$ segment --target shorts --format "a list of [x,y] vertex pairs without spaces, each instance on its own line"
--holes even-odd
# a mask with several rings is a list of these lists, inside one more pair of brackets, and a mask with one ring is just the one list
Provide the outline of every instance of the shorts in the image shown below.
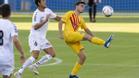
[[78,54],[82,48],[83,49],[85,48],[83,47],[85,46],[81,45],[80,41],[82,41],[84,36],[84,34],[82,34],[79,32],[68,32],[64,34],[64,39],[68,46],[70,46],[74,52]]
[[35,50],[39,51],[50,48],[51,47],[52,47],[51,43],[45,38],[29,38],[29,39],[30,52],[31,52]]
[[7,65],[0,65],[0,74],[9,76],[13,73],[14,67],[15,66]]
[[83,40],[84,34],[82,34],[79,32],[68,32],[64,33],[64,39],[66,42],[73,43],[78,42]]
[[72,48],[73,51],[77,54],[79,54],[82,49],[84,49],[84,46],[79,42],[72,43],[68,43],[66,42],[68,46]]

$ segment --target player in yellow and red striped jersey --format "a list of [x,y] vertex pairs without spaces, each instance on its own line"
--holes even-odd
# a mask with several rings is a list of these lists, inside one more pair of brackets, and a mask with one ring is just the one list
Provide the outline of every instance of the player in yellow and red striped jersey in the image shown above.
[[[111,36],[106,40],[108,41],[104,41],[104,40],[94,36],[92,32],[88,29],[83,18],[80,14],[84,11],[85,7],[85,3],[83,2],[77,2],[76,5],[76,9],[74,11],[70,11],[65,14],[62,18],[62,19],[59,23],[59,25],[60,37],[65,39],[63,40],[68,44],[66,45],[70,46],[77,55],[79,58],[79,62],[78,60],[74,67],[69,77],[70,78],[80,78],[77,75],[77,74],[81,67],[84,63],[86,58],[84,48],[82,44],[81,45],[80,41],[85,40],[86,40],[94,44],[100,45],[104,45],[104,47],[108,48],[110,45],[111,39],[112,41],[112,36]],[[81,27],[81,29],[85,29],[83,30],[87,33],[86,34],[82,34],[78,31]],[[62,31],[63,24],[65,24],[64,31]]]

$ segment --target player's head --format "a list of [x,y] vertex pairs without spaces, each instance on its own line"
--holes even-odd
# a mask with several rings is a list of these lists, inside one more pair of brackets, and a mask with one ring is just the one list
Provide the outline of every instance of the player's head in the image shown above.
[[34,0],[35,3],[37,7],[46,8],[46,0]]
[[78,2],[74,5],[76,6],[76,10],[81,13],[83,13],[85,8],[85,2]]
[[7,18],[10,17],[11,13],[11,9],[9,4],[3,4],[1,5],[0,6],[0,14],[3,18]]

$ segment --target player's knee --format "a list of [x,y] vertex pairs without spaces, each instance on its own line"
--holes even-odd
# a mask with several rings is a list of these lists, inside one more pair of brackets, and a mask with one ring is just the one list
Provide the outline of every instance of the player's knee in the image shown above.
[[40,52],[38,51],[33,51],[32,53],[32,57],[35,57],[33,58],[38,59],[39,55]]
[[85,41],[86,40],[89,40],[93,37],[91,36],[87,34],[87,35],[84,36]]
[[52,57],[56,57],[56,56],[55,52],[52,52],[48,54],[52,56]]
[[56,56],[54,48],[50,47],[52,48],[49,48],[44,50],[45,52],[46,53],[52,56],[53,57],[55,57]]
[[35,59],[38,59],[39,55],[35,54],[34,54],[31,56]]
[[54,53],[51,54],[52,57],[56,57],[56,54]]
[[39,56],[31,56],[36,60],[37,60]]

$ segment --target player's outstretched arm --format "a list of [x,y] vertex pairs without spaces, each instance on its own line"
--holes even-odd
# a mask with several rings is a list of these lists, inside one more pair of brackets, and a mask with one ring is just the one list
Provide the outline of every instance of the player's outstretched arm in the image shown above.
[[55,20],[58,21],[62,20],[61,19],[61,17],[60,16],[56,16]]
[[22,64],[25,62],[25,58],[23,49],[19,40],[17,36],[14,36],[13,38],[13,42],[17,50],[19,51],[20,55],[20,60]]
[[84,29],[86,33],[93,37],[94,37],[94,34],[89,30],[91,29],[86,28]]
[[35,30],[39,29],[40,28],[47,22],[48,22],[48,20],[50,16],[50,15],[51,14],[47,15],[45,20],[41,21],[41,22],[36,24],[33,26]]
[[63,25],[63,21],[61,20],[60,19],[58,27],[59,29],[59,36],[62,40],[63,38],[63,30],[62,32]]

